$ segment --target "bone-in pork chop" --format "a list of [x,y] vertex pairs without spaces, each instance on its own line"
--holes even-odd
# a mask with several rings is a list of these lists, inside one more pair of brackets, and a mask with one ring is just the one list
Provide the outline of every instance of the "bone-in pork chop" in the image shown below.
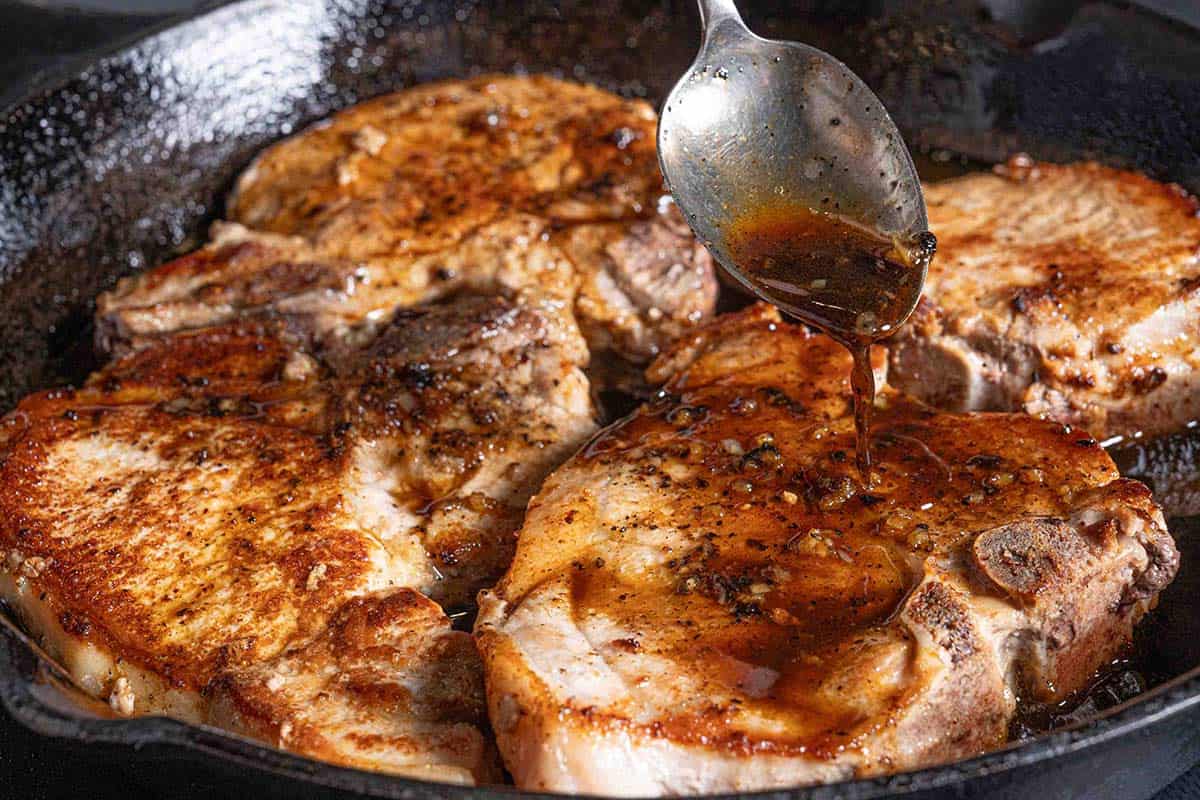
[[1089,163],[1060,166],[1016,158],[993,174],[975,174],[925,187],[930,225],[940,244],[926,283],[924,301],[892,345],[891,376],[896,386],[947,410],[1024,410],[1082,427],[1099,438],[1174,432],[1200,416],[1200,222],[1197,202],[1178,189],[1136,174]]
[[655,116],[648,105],[593,88],[543,77],[497,76],[425,85],[360,104],[266,150],[241,177],[228,205],[232,223],[218,227],[213,245],[178,262],[125,281],[99,301],[101,346],[120,346],[132,339],[260,310],[265,305],[310,321],[320,337],[343,333],[348,325],[387,316],[393,309],[464,291],[501,295],[532,287],[561,297],[572,306],[590,346],[644,363],[668,341],[711,313],[717,292],[711,259],[693,237],[664,190],[655,155]]
[[[164,712],[192,721],[209,719],[333,761],[454,780],[490,779],[495,773],[480,718],[479,667],[469,642],[421,592],[448,606],[464,603],[506,567],[526,501],[549,471],[596,429],[582,365],[586,359],[584,340],[556,301],[464,298],[447,305],[403,311],[365,349],[327,367],[295,345],[284,320],[271,318],[178,335],[117,360],[78,390],[33,394],[4,419],[0,442],[0,591],[80,684],[124,713]],[[440,673],[448,683],[440,695],[425,689]]]
[[848,354],[831,340],[788,324],[762,306],[714,322],[657,363],[651,374],[667,381],[661,393],[636,414],[602,434],[550,476],[530,505],[513,566],[493,592],[483,594],[476,634],[485,663],[490,714],[505,761],[518,785],[529,789],[643,796],[735,791],[788,786],[901,770],[976,754],[1003,742],[1019,696],[1051,702],[1080,687],[1129,640],[1131,629],[1176,571],[1177,555],[1160,513],[1141,484],[1121,478],[1094,439],[1060,424],[1023,415],[940,413],[889,389],[880,394],[875,423],[876,476],[867,490],[856,481]]

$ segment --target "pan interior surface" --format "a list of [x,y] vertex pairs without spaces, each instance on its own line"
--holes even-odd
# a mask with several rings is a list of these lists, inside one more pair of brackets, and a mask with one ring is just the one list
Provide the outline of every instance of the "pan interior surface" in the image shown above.
[[[94,367],[91,322],[94,298],[123,275],[152,266],[200,244],[235,176],[262,147],[356,101],[425,81],[493,72],[546,72],[657,101],[689,64],[698,43],[698,22],[692,0],[378,2],[374,0],[247,0],[212,10],[123,48],[0,113],[0,353],[0,409],[6,411],[30,391],[78,381]],[[742,2],[748,24],[767,37],[805,40],[830,51],[864,77],[889,108],[931,173],[961,158],[993,163],[1020,149],[1049,160],[1093,158],[1142,170],[1200,193],[1200,155],[1188,109],[1200,108],[1200,33],[1123,3],[882,3],[847,0],[803,3]],[[1183,552],[1183,569],[1139,634],[1152,691],[1093,720],[966,763],[887,778],[774,793],[778,797],[931,797],[970,790],[998,797],[1026,796],[1034,773],[1062,788],[1103,783],[1127,796],[1149,796],[1200,756],[1194,731],[1200,721],[1200,627],[1194,619],[1200,579],[1189,567],[1200,525],[1182,520],[1171,526]],[[503,786],[471,791],[328,767],[223,734],[156,719],[114,722],[52,702],[24,645],[10,636],[0,653],[1,697],[18,718],[46,733],[116,743],[189,748],[204,757],[254,767],[276,781],[292,780],[299,791],[324,787],[383,797],[512,795]]]

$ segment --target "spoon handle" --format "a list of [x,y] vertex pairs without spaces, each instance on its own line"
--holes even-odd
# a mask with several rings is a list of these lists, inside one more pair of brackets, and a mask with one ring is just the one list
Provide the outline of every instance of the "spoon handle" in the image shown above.
[[732,18],[740,25],[744,25],[733,0],[698,0],[701,17],[702,28],[706,31],[712,30],[717,23],[727,18]]

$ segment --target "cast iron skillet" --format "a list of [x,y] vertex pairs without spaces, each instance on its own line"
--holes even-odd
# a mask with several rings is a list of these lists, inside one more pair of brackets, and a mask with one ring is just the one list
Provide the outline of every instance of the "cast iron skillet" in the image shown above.
[[[656,100],[690,62],[697,40],[693,0],[499,1],[247,0],[210,11],[136,41],[0,113],[0,411],[29,391],[78,380],[91,369],[91,301],[120,276],[196,246],[234,176],[261,147],[342,106],[419,81],[491,71],[548,71]],[[1090,157],[1143,170],[1200,192],[1200,135],[1189,116],[1200,106],[1200,32],[1127,5],[1083,2],[824,0],[790,4],[742,2],[748,21],[762,34],[811,41],[843,58],[877,90],[915,148],[994,162],[1019,149],[1050,160]],[[1149,797],[1200,758],[1200,629],[1194,613],[1200,582],[1191,557],[1200,524],[1178,520],[1172,528],[1184,554],[1181,575],[1142,629],[1142,653],[1155,688],[1088,721],[966,762],[890,777],[757,795],[765,800],[882,797]],[[111,719],[99,704],[77,701],[12,624],[0,641],[0,698],[10,714],[36,732],[84,742],[79,753],[137,762],[143,787],[160,775],[178,789],[183,769],[239,793],[294,797],[347,793],[396,798],[486,798],[518,794],[510,788],[463,789],[323,765],[227,734],[162,718]],[[171,771],[151,765],[171,760]]]

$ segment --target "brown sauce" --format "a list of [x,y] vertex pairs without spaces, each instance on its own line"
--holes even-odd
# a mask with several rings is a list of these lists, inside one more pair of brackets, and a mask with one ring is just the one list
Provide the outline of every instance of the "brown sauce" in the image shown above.
[[802,207],[782,205],[758,209],[738,219],[727,234],[730,256],[752,290],[798,320],[818,328],[848,348],[855,360],[851,377],[857,434],[857,462],[863,481],[868,480],[870,464],[870,420],[875,394],[874,376],[869,361],[869,345],[894,333],[909,315],[919,297],[924,276],[936,248],[936,239],[926,231],[908,242],[897,241],[831,215]]

